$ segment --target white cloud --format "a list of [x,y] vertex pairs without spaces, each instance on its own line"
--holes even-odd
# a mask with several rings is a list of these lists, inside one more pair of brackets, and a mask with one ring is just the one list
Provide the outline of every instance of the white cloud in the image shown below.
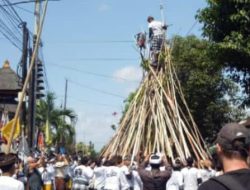
[[103,12],[109,11],[111,8],[111,6],[106,3],[103,3],[99,5],[98,10],[98,11]]
[[87,111],[85,112],[78,112],[78,121],[76,125],[76,138],[77,142],[82,142],[87,143],[91,141],[95,144],[95,149],[99,151],[102,147],[108,143],[112,136],[113,136],[114,132],[111,128],[112,123],[113,124],[117,124],[118,120],[118,118],[113,118],[115,117],[111,115],[113,114],[106,114],[95,112],[96,113]]
[[142,72],[141,68],[132,66],[128,66],[123,68],[122,68],[114,72],[113,77],[114,75],[115,79],[116,77],[118,82],[124,82],[125,80],[139,82],[141,80],[142,76]]

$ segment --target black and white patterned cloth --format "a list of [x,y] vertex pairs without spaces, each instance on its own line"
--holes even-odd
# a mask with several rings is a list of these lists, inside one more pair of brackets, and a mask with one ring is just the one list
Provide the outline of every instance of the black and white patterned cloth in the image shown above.
[[88,167],[83,166],[79,166],[75,168],[74,173],[73,179],[72,190],[88,190],[89,188],[89,182],[93,175],[93,171]]
[[164,40],[164,35],[156,35],[158,36],[153,36],[151,41],[150,44],[150,50],[154,52],[160,51],[162,47]]
[[86,181],[79,180],[75,180],[73,181],[72,190],[88,190],[89,188],[88,187],[88,183],[84,182]]

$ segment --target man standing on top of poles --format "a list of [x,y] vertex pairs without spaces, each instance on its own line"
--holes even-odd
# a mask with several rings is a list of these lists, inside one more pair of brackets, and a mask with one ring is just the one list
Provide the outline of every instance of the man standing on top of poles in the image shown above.
[[165,32],[167,28],[167,26],[163,23],[159,21],[154,20],[154,17],[150,16],[147,19],[149,30],[149,39],[150,49],[151,65],[155,67],[159,66],[158,65],[158,57],[163,45],[165,37]]

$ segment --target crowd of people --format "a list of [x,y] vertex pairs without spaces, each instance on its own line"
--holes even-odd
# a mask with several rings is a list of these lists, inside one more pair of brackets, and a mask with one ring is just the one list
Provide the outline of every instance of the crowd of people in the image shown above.
[[138,190],[229,190],[243,190],[250,189],[250,174],[249,165],[247,161],[249,154],[250,135],[245,127],[235,123],[224,126],[218,134],[216,142],[216,159],[210,159],[195,161],[191,156],[184,160],[177,158],[172,162],[160,153],[155,153],[146,156],[138,155],[134,160],[130,155],[123,157],[117,155],[106,158],[102,158],[94,159],[79,153],[71,155],[56,154],[55,152],[35,154],[31,154],[25,161],[18,159],[16,155],[12,154],[7,155],[3,153],[0,156],[0,170],[1,168],[0,187],[1,190],[62,190]]

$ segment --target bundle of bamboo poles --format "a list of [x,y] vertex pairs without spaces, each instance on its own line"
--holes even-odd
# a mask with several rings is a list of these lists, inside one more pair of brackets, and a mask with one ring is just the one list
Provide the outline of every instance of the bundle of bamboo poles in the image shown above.
[[153,69],[150,65],[148,66],[149,70],[144,78],[120,123],[120,125],[115,134],[109,143],[104,149],[101,155],[107,157],[114,155],[119,155],[123,156],[128,155],[132,155],[133,158],[140,153],[147,155],[156,152],[161,152],[173,160],[177,157],[181,158],[183,160],[192,155],[198,160],[207,158],[208,156],[205,149],[205,144],[189,110],[172,62],[171,59],[171,53],[169,48],[164,48],[160,56],[162,60],[159,69]]

